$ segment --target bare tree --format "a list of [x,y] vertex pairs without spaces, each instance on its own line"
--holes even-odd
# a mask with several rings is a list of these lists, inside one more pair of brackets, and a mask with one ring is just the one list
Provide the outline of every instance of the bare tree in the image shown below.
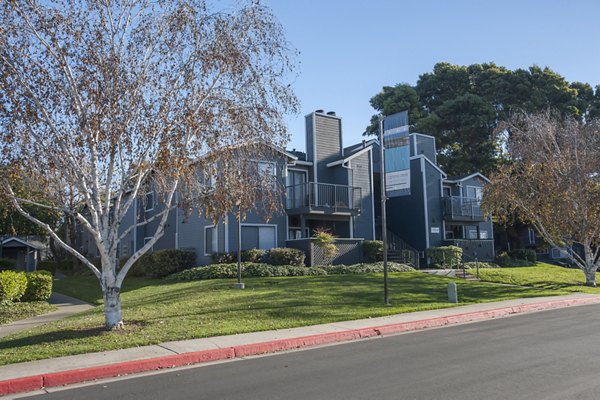
[[546,242],[555,247],[569,246],[574,249],[567,255],[585,274],[587,286],[595,286],[595,274],[600,263],[600,123],[596,120],[581,122],[570,118],[564,119],[547,112],[533,115],[522,113],[516,114],[500,128],[511,135],[508,140],[508,159],[491,178],[492,183],[485,188],[484,205],[498,217],[505,219],[515,215],[533,225]]
[[[16,209],[34,223],[44,228],[54,240],[93,271],[100,283],[104,298],[106,328],[122,328],[120,290],[123,280],[135,261],[151,248],[162,235],[169,211],[178,206],[190,210],[196,207],[213,218],[233,209],[229,192],[251,182],[219,173],[219,185],[206,185],[199,175],[216,173],[215,169],[237,164],[248,147],[255,153],[268,146],[283,147],[288,138],[283,118],[284,113],[296,111],[297,101],[286,80],[295,66],[280,26],[268,9],[256,1],[243,2],[235,11],[213,13],[202,0],[88,0],[76,1],[8,0],[0,3],[0,129],[3,166],[21,171],[21,184],[44,194],[37,202],[18,196],[6,179],[1,187]],[[100,255],[101,267],[97,268],[76,249],[57,235],[56,229],[37,219],[27,211],[27,205],[45,207],[73,218],[93,239]],[[152,239],[134,253],[122,267],[118,268],[117,251],[119,243],[130,230],[153,221],[158,223]],[[128,227],[120,227],[125,214],[145,192],[147,184],[152,186],[162,207],[159,214]],[[27,179],[41,172],[42,179]]]

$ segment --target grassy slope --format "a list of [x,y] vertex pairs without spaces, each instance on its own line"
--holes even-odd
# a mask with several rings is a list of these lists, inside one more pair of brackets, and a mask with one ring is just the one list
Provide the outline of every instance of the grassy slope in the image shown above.
[[585,277],[581,270],[565,268],[544,263],[536,263],[536,266],[526,267],[483,269],[479,270],[481,280],[491,282],[502,283],[534,287],[542,289],[552,289],[570,292],[580,292],[600,294],[600,288],[584,287]]
[[57,310],[56,306],[51,305],[46,302],[43,301],[39,302],[18,302],[10,304],[4,304],[0,303],[0,324],[4,324],[40,315]]
[[[139,279],[131,279],[122,296],[124,318],[127,327],[124,332],[107,332],[102,329],[103,321],[102,306],[78,315],[25,332],[0,339],[0,365],[66,355],[146,345],[168,341],[301,326],[337,321],[381,316],[414,311],[451,307],[447,300],[446,285],[453,279],[417,273],[392,273],[390,277],[391,308],[382,305],[382,274],[245,279],[247,290],[232,290],[233,280],[215,280],[177,283]],[[454,280],[458,283],[461,304],[526,297],[566,294],[562,291],[531,289],[492,285]],[[100,297],[94,277],[69,278],[56,285],[56,289],[85,299],[96,303]]]

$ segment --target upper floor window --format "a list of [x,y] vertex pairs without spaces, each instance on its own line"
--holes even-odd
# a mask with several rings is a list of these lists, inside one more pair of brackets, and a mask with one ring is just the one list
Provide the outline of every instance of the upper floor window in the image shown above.
[[262,176],[275,176],[276,174],[276,166],[275,162],[265,161],[259,161],[258,164],[258,171],[261,175]]
[[482,199],[483,191],[483,187],[467,186],[467,193],[466,197],[472,199],[480,200]]
[[145,210],[146,212],[150,211],[154,209],[155,197],[154,191],[152,191],[145,194]]

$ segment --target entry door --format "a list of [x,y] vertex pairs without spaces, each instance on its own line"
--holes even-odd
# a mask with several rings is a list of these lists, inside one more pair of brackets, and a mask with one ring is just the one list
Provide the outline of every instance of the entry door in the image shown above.
[[304,201],[306,197],[306,191],[307,173],[306,171],[292,170],[288,170],[287,182],[288,190],[288,200],[288,208],[297,208],[305,206]]

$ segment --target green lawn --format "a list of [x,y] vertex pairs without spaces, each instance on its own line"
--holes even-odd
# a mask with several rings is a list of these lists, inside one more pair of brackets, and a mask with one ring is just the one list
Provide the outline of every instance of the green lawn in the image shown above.
[[51,305],[46,302],[40,301],[42,302],[19,302],[8,304],[9,303],[4,304],[0,302],[0,325],[32,317],[57,310],[56,306]]
[[[0,365],[66,355],[155,344],[161,342],[300,326],[371,317],[454,306],[447,302],[447,282],[457,281],[460,300],[462,304],[528,297],[565,294],[562,290],[532,289],[471,282],[414,272],[390,274],[390,298],[392,306],[382,306],[382,274],[265,278],[245,278],[246,290],[233,290],[233,279],[186,282],[153,281],[130,278],[122,293],[125,332],[107,332],[103,330],[102,306],[66,319],[8,337],[0,338]],[[98,303],[100,297],[95,277],[71,277],[56,283],[56,291],[77,296],[93,303]]]
[[[483,281],[535,287],[535,288],[559,290],[569,292],[580,292],[600,294],[600,288],[588,287],[584,285],[585,281],[584,273],[579,269],[574,269],[561,267],[539,262],[535,266],[525,267],[503,268],[485,268],[479,270],[480,278]],[[471,273],[476,273],[472,269]]]

